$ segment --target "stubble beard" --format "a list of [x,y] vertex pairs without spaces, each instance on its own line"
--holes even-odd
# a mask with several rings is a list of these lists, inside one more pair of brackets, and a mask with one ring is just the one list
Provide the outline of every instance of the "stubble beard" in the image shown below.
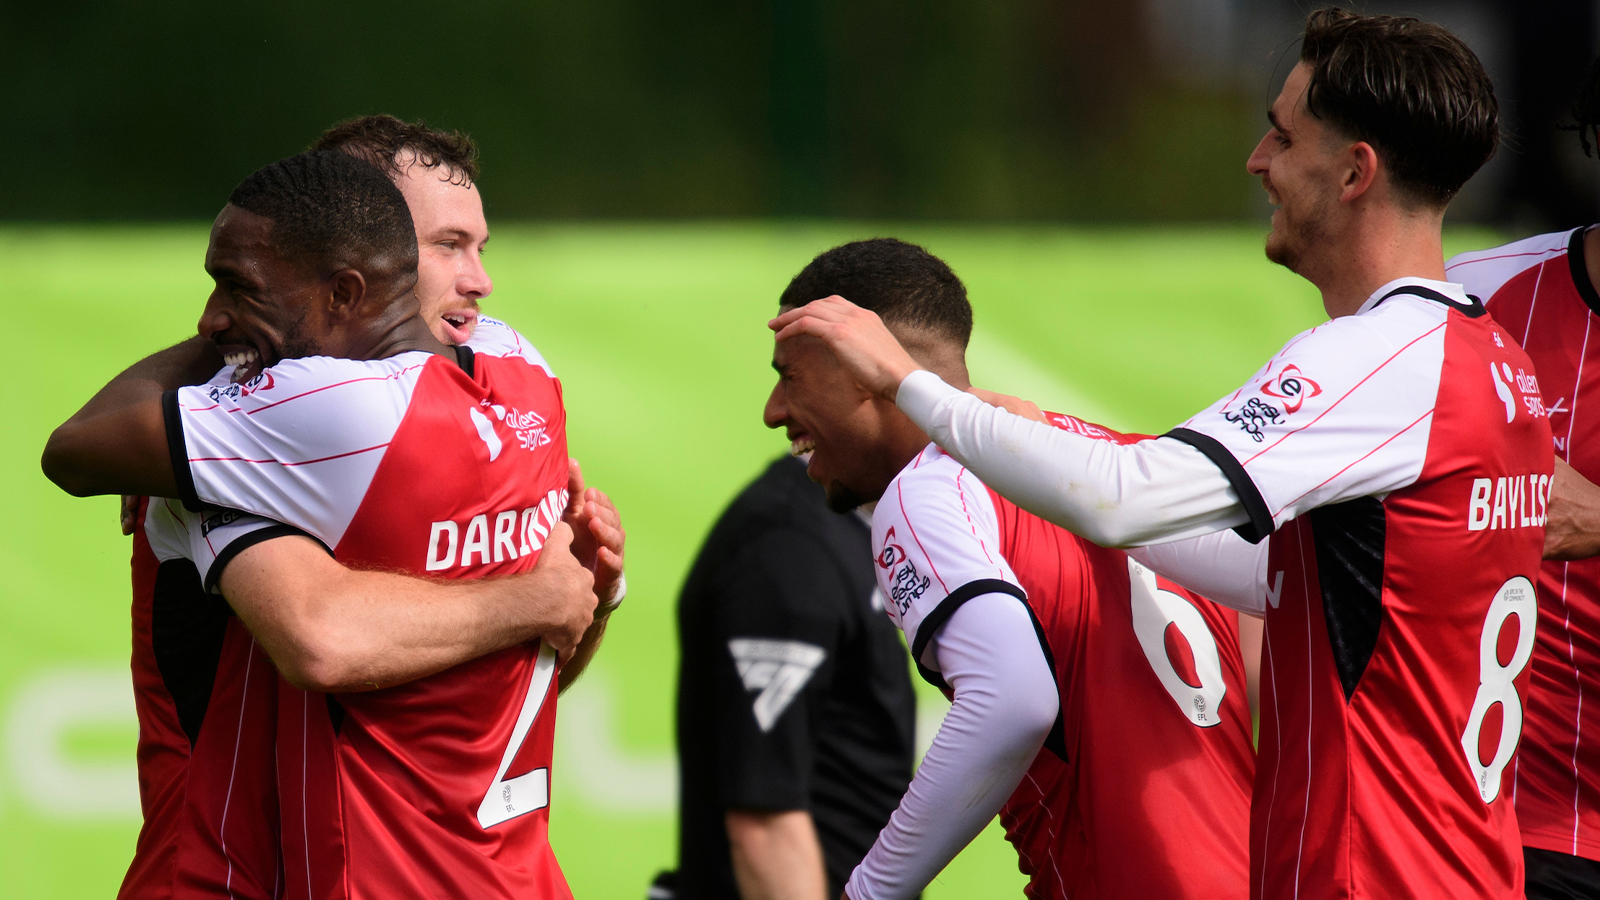
[[1283,229],[1275,228],[1267,238],[1264,250],[1268,260],[1304,277],[1306,273],[1303,269],[1307,252],[1326,237],[1326,225],[1325,204],[1317,203],[1307,210],[1305,214],[1291,216],[1286,206],[1280,208]]

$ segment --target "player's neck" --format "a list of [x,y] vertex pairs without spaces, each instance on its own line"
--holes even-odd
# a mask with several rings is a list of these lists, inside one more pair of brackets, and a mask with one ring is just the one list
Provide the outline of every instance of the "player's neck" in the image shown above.
[[454,349],[440,341],[427,326],[421,315],[410,315],[385,327],[376,328],[363,343],[369,344],[362,352],[349,354],[350,358],[381,359],[412,351],[424,351],[454,358]]
[[1321,291],[1325,309],[1330,318],[1352,315],[1383,285],[1400,278],[1421,278],[1439,281],[1446,281],[1440,220],[1437,216],[1390,213],[1371,217],[1351,228],[1342,241],[1335,237],[1319,256],[1316,271],[1304,273]]

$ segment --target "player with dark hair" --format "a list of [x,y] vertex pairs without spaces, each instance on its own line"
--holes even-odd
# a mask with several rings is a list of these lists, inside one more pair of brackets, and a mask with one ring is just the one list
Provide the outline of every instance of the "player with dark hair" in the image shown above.
[[938,445],[1017,505],[1105,546],[1138,547],[1137,559],[1214,599],[1266,615],[1259,758],[1252,810],[1252,895],[1266,898],[1367,896],[1514,898],[1523,895],[1523,861],[1509,784],[1521,725],[1536,611],[1534,594],[1552,466],[1549,424],[1533,382],[1513,376],[1533,366],[1515,342],[1460,285],[1445,281],[1441,228],[1447,202],[1496,147],[1497,119],[1493,87],[1475,55],[1444,29],[1415,20],[1327,9],[1310,14],[1300,58],[1268,114],[1271,127],[1246,164],[1277,206],[1266,254],[1316,285],[1331,320],[1295,337],[1244,384],[1160,439],[1125,445],[1094,441],[982,402],[905,352],[873,314],[833,297],[775,318],[779,340],[819,336],[877,396],[895,401]]
[[[851,899],[908,898],[918,893],[999,811],[1034,898],[1209,898],[1242,896],[1247,889],[1248,817],[1253,754],[1236,615],[1165,580],[1117,551],[1100,548],[1030,514],[998,496],[936,445],[897,407],[860,385],[823,342],[799,336],[776,344],[773,363],[780,376],[763,413],[767,426],[786,429],[794,454],[809,454],[808,475],[824,486],[835,510],[875,500],[872,535],[876,575],[889,617],[903,630],[920,675],[952,697],[953,705],[900,805],[847,885]],[[845,245],[820,255],[784,292],[782,310],[845,291],[876,313],[922,365],[961,388],[968,384],[964,355],[973,320],[962,284],[943,262],[915,245],[883,239]],[[1054,425],[1108,446],[1139,441],[1063,415]]]
[[[278,685],[275,772],[282,812],[282,858],[235,860],[225,834],[219,835],[227,870],[216,880],[232,889],[235,863],[266,867],[267,896],[570,896],[546,839],[549,770],[558,660],[587,628],[594,606],[594,575],[568,551],[573,524],[590,530],[592,509],[567,506],[568,470],[559,385],[527,343],[504,326],[481,329],[466,347],[446,347],[426,328],[413,295],[416,241],[403,195],[379,170],[346,154],[320,151],[286,159],[246,179],[217,220],[205,263],[216,284],[194,339],[148,358],[117,377],[52,436],[43,460],[47,475],[74,494],[136,492],[182,500],[187,536],[195,575],[207,591],[219,591],[289,681]],[[619,551],[603,541],[591,565],[619,573]],[[234,377],[190,388],[227,360]],[[216,728],[201,731],[193,751],[207,750]]]
[[[1527,867],[1527,897],[1535,899],[1600,896],[1600,737],[1593,705],[1600,696],[1600,528],[1600,490],[1589,481],[1600,477],[1600,417],[1594,415],[1600,376],[1600,295],[1595,288],[1595,273],[1600,273],[1600,231],[1592,225],[1529,238],[1499,247],[1457,255],[1447,263],[1448,276],[1485,301],[1488,311],[1528,353],[1537,370],[1518,371],[1506,379],[1522,381],[1550,418],[1556,462],[1544,563],[1538,579],[1539,621],[1532,657],[1530,691],[1512,786]],[[1572,112],[1586,155],[1600,123],[1600,61],[1593,63]]]

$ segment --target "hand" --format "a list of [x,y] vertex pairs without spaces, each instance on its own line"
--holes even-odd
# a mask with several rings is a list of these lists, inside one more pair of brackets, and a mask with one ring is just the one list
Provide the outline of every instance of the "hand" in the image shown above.
[[137,523],[139,507],[143,498],[138,495],[122,495],[120,499],[120,521],[121,533],[125,536],[130,536],[134,533]]
[[776,332],[776,341],[783,342],[799,335],[809,335],[823,340],[861,385],[886,400],[893,401],[901,383],[908,374],[921,368],[902,347],[877,314],[861,308],[838,296],[831,296],[782,313],[767,324]]
[[975,387],[968,387],[967,392],[978,397],[986,403],[1000,408],[1019,416],[1040,422],[1046,422],[1044,411],[1035,403],[1012,396],[986,390]]
[[624,560],[625,533],[620,522],[620,515],[614,504],[605,493],[597,489],[585,487],[580,465],[577,460],[569,459],[569,504],[563,519],[574,530],[573,555],[595,575],[595,591],[603,607],[613,604],[622,579]]
[[525,580],[529,589],[529,600],[547,608],[547,624],[538,637],[557,651],[559,661],[564,663],[569,659],[591,624],[597,600],[594,590],[594,574],[572,554],[573,531],[566,522],[558,522],[545,540],[534,568],[526,574],[512,577]]
[[1549,499],[1544,550],[1544,558],[1548,560],[1578,560],[1600,555],[1600,488],[1586,479],[1563,460],[1557,457]]

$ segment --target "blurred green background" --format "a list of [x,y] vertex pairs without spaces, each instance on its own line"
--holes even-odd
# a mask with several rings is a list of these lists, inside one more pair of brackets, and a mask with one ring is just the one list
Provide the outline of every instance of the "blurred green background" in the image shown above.
[[[381,111],[470,132],[481,144],[495,292],[484,305],[531,336],[565,381],[573,448],[591,480],[616,496],[629,529],[630,598],[592,671],[560,706],[551,838],[580,898],[633,900],[674,857],[673,602],[694,551],[722,506],[786,444],[758,420],[771,380],[766,320],[787,280],[816,253],[845,240],[889,234],[924,243],[967,280],[979,322],[969,358],[976,381],[1127,430],[1163,431],[1249,375],[1284,340],[1323,315],[1310,286],[1261,258],[1267,203],[1243,168],[1311,0],[753,0],[487,1],[455,8],[406,0],[8,4],[0,18],[0,74],[11,163],[0,183],[0,294],[26,334],[0,361],[0,497],[12,511],[0,527],[0,896],[32,898],[111,897],[139,828],[128,651],[128,540],[117,535],[115,501],[68,499],[38,475],[38,456],[49,430],[127,363],[189,334],[209,286],[200,266],[208,223],[236,182],[261,165],[304,148],[333,121]],[[1414,12],[1452,27],[1478,51],[1498,86],[1508,143],[1451,208],[1451,250],[1600,219],[1600,171],[1558,127],[1594,45],[1597,0],[1425,0],[1360,4],[1369,11]],[[1019,894],[1014,855],[992,827],[927,892],[934,900]],[[927,692],[918,731],[931,736],[945,701]]]

